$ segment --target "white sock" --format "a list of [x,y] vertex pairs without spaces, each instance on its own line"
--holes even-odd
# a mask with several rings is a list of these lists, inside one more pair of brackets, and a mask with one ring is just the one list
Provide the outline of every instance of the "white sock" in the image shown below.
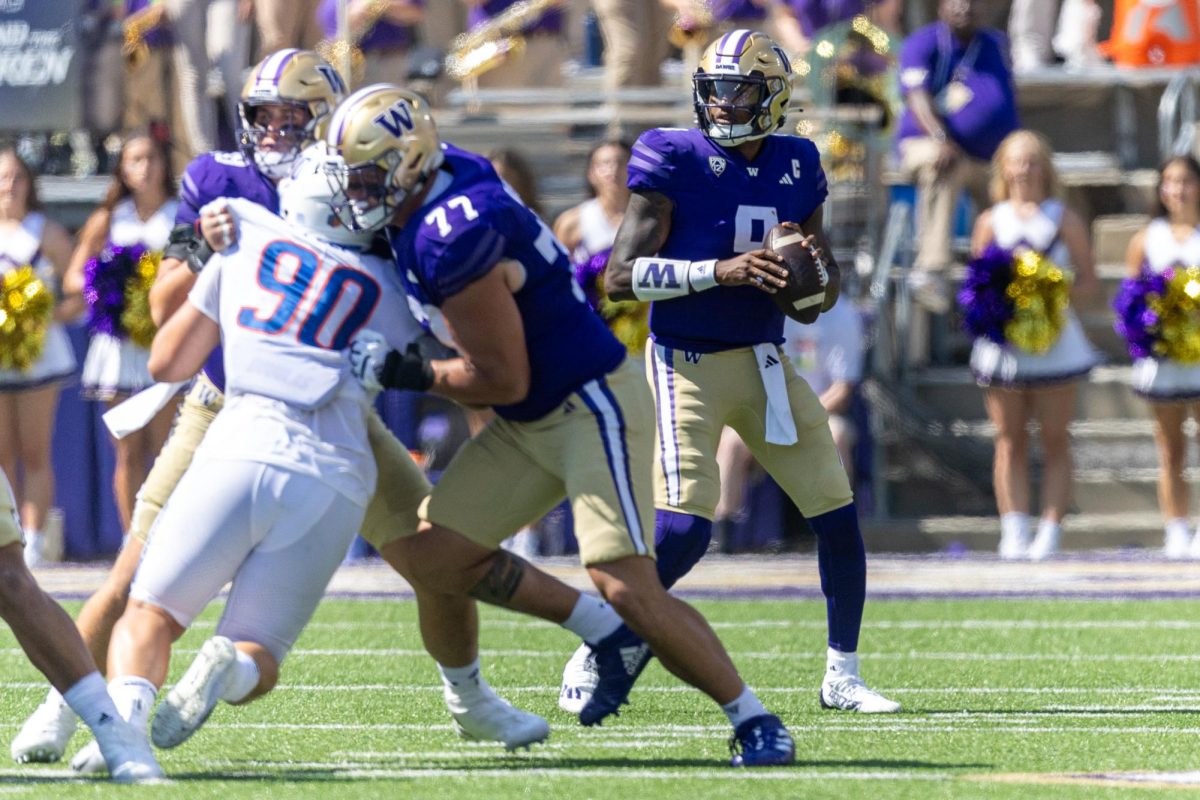
[[829,647],[827,651],[827,664],[825,681],[848,676],[858,676],[859,672],[858,657],[855,652],[847,653]]
[[490,687],[483,678],[479,661],[477,657],[472,663],[464,667],[452,668],[437,664],[442,678],[446,703],[454,713],[459,713],[482,698],[492,694]]
[[759,699],[748,685],[744,685],[742,692],[733,702],[720,706],[735,729],[744,721],[768,713]]
[[219,695],[222,700],[235,703],[245,699],[257,686],[260,679],[260,672],[257,664],[253,658],[239,649],[235,649],[236,656],[234,664],[230,668],[220,689]]
[[121,716],[140,730],[145,730],[157,695],[157,689],[147,678],[131,675],[116,677],[108,685],[108,692],[111,696],[118,712]]
[[1172,538],[1176,536],[1182,538],[1186,538],[1190,537],[1190,528],[1187,518],[1175,518],[1165,522],[1165,531],[1168,538]]
[[597,597],[582,593],[569,617],[562,623],[562,627],[572,632],[588,643],[595,644],[614,632],[623,623],[612,607]]
[[103,678],[98,671],[93,671],[76,682],[62,696],[53,688],[47,697],[47,702],[65,702],[76,715],[90,727],[98,724],[105,714],[115,718],[119,714],[109,694]]
[[1061,530],[1061,526],[1053,520],[1048,518],[1042,518],[1039,522],[1037,533],[1037,538],[1047,538],[1057,535]]
[[1001,515],[1000,519],[1002,535],[1009,536],[1014,536],[1023,538],[1028,536],[1030,529],[1030,519],[1029,515],[1023,512],[1009,512]]

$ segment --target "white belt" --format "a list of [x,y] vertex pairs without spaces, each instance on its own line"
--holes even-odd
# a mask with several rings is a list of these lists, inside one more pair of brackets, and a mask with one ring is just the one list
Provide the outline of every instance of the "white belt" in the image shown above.
[[767,398],[766,415],[766,443],[786,446],[796,444],[798,440],[794,419],[790,406],[781,355],[775,344],[758,344],[753,347],[756,360]]

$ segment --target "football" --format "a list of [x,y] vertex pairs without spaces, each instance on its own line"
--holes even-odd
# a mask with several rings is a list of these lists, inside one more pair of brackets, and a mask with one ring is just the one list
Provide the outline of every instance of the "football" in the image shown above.
[[771,296],[778,308],[789,317],[804,324],[812,324],[821,312],[831,307],[837,298],[839,280],[834,274],[836,267],[830,265],[828,261],[818,262],[810,248],[803,243],[806,235],[796,229],[777,224],[768,233],[763,246],[779,254],[788,270],[787,285],[779,289]]

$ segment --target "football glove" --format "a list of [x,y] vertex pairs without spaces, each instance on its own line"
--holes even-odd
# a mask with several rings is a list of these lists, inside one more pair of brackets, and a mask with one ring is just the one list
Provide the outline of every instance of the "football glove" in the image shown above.
[[432,366],[422,354],[417,342],[410,343],[404,352],[389,349],[385,337],[374,331],[365,330],[360,332],[352,339],[349,352],[351,371],[367,391],[379,391],[385,388],[418,391],[426,391],[432,386],[434,378]]

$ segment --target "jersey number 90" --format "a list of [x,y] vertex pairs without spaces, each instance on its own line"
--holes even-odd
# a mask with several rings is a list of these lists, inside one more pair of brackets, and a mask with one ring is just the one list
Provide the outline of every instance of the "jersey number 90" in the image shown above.
[[346,348],[352,338],[369,319],[380,297],[381,289],[371,276],[345,265],[339,265],[330,271],[317,271],[321,261],[316,253],[294,242],[274,240],[264,249],[257,268],[258,284],[279,299],[272,308],[245,306],[239,310],[237,321],[240,326],[275,336],[291,329],[300,343],[316,348],[338,350]]

